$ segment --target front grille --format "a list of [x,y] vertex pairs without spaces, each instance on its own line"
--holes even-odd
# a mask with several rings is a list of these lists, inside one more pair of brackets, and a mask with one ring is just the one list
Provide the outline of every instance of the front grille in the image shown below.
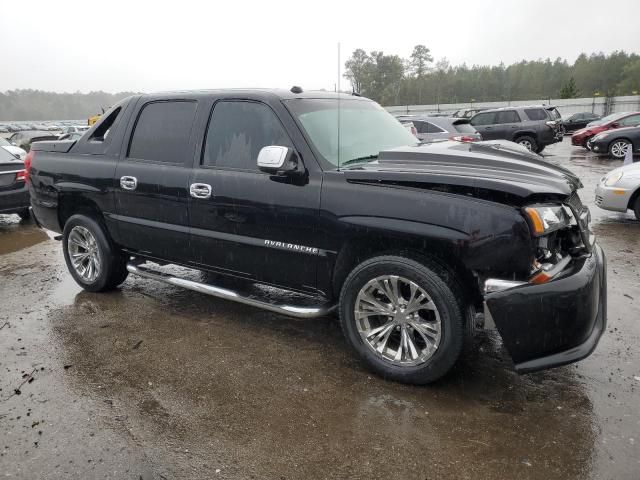
[[596,205],[600,206],[602,204],[603,200],[602,196],[596,195],[595,200]]

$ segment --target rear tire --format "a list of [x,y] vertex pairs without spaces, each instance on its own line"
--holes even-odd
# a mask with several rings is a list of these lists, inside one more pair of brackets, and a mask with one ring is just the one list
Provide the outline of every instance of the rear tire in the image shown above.
[[536,141],[533,137],[527,136],[521,136],[516,139],[516,143],[523,146],[529,150],[535,152],[537,152],[538,146]]
[[624,139],[616,139],[609,145],[608,152],[610,156],[618,160],[624,159],[625,157],[626,151],[628,148],[632,148],[632,143]]
[[106,230],[100,222],[91,217],[83,215],[72,215],[65,224],[62,242],[65,261],[70,272],[74,279],[83,289],[93,292],[105,291],[113,289],[122,283],[126,278],[128,274],[126,267],[128,257],[113,245]]
[[433,382],[447,373],[458,359],[464,340],[462,308],[454,293],[457,283],[450,272],[436,264],[422,264],[408,258],[396,256],[380,256],[365,261],[356,267],[347,277],[341,291],[339,308],[341,326],[346,339],[371,370],[385,378],[403,383],[420,385]]

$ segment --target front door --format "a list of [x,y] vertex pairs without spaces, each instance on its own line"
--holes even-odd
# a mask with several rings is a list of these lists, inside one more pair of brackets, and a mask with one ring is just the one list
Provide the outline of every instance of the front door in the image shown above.
[[121,243],[129,249],[147,255],[178,262],[187,261],[189,253],[188,192],[194,148],[191,138],[198,103],[194,100],[181,99],[177,100],[158,99],[149,101],[142,106],[132,127],[132,132],[116,169],[116,215]]
[[317,248],[317,225],[319,212],[321,177],[316,169],[304,177],[279,176],[262,172],[257,167],[257,156],[262,147],[272,145],[286,146],[298,151],[282,123],[269,105],[256,101],[233,99],[221,99],[214,104],[210,116],[200,160],[195,167],[191,181],[194,191],[189,200],[193,257],[203,267],[259,281],[305,291],[314,290],[316,283],[317,256],[323,253]]
[[477,114],[471,119],[470,123],[482,136],[482,140],[491,140],[499,138],[497,129],[496,120],[497,115],[496,112],[482,112]]

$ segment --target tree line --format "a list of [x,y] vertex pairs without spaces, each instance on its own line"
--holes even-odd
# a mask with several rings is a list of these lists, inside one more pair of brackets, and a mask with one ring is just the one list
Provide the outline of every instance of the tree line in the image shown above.
[[608,55],[603,53],[581,54],[573,64],[562,58],[529,61],[525,60],[506,66],[502,63],[493,66],[464,64],[453,66],[445,57],[435,61],[429,48],[423,45],[417,45],[408,59],[378,51],[367,52],[357,48],[345,64],[346,70],[344,76],[350,80],[353,90],[384,105],[438,104],[558,98],[570,98],[640,94],[640,55],[616,50]]
[[121,99],[134,94],[133,92],[123,92],[112,94],[101,91],[86,93],[58,93],[27,89],[11,90],[0,94],[0,121],[39,120],[81,120],[102,112]]

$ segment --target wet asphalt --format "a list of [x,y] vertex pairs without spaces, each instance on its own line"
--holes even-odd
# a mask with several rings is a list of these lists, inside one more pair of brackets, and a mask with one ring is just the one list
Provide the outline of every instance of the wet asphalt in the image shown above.
[[466,347],[458,365],[442,381],[428,387],[411,387],[385,381],[369,373],[347,348],[335,319],[296,320],[131,276],[120,290],[106,294],[83,293],[67,273],[59,243],[30,222],[20,223],[17,215],[0,217],[0,478],[39,479],[195,479],[204,478],[263,479],[557,479],[640,479],[640,261],[640,224],[631,215],[602,211],[593,205],[595,184],[604,173],[621,164],[570,146],[566,140],[545,150],[546,159],[577,172],[585,186],[580,195],[592,210],[594,229],[608,258],[609,298],[607,331],[594,354],[578,364],[524,376],[516,375],[496,333],[482,333]]

